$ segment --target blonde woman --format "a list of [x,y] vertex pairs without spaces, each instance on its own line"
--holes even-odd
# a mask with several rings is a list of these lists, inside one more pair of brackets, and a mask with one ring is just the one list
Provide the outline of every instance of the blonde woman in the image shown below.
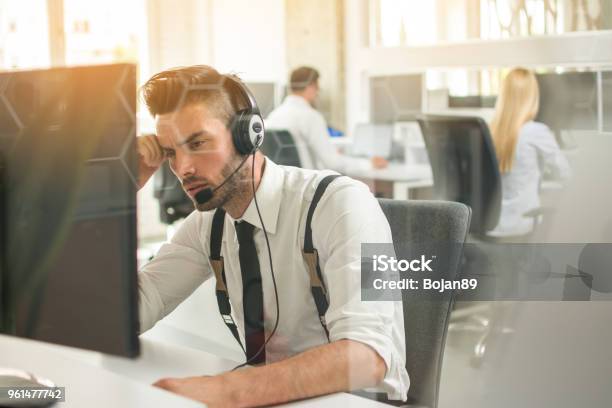
[[536,78],[532,71],[522,68],[515,68],[505,77],[495,108],[495,114],[490,127],[502,177],[502,205],[500,219],[497,227],[489,234],[498,236],[521,235],[530,232],[533,227],[533,220],[524,216],[527,212],[540,206],[539,187],[543,172],[560,179],[568,177],[570,172],[569,166],[551,131],[545,124],[534,121],[539,108],[539,92]]

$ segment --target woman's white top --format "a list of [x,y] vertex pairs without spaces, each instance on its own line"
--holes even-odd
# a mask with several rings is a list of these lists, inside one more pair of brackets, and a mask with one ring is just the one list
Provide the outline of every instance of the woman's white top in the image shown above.
[[571,172],[567,159],[560,149],[552,132],[545,124],[531,121],[523,125],[520,131],[515,153],[514,164],[509,172],[502,174],[502,199],[500,219],[496,228],[487,234],[493,236],[505,236],[520,235],[530,232],[533,227],[533,220],[523,215],[531,210],[540,207],[539,188],[543,173],[547,173],[547,178],[564,179],[568,178]]

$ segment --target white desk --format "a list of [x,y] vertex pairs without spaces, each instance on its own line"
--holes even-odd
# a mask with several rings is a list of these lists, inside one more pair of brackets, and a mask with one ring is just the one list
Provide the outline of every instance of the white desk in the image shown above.
[[404,200],[409,199],[409,188],[429,187],[433,185],[433,178],[430,165],[410,165],[394,163],[390,163],[389,167],[382,169],[373,169],[360,171],[356,170],[347,175],[353,177],[374,180],[389,181],[393,183],[393,198],[399,200]]
[[[140,358],[132,360],[29,340],[18,339],[8,336],[0,335],[0,366],[25,370],[53,381],[57,386],[66,387],[66,402],[58,404],[58,408],[81,407],[95,408],[148,407],[196,408],[204,405],[151,386],[150,384],[163,377],[179,377],[216,374],[234,367],[236,362],[220,358],[205,352],[148,340],[141,340],[142,352]],[[289,404],[289,406],[322,407],[347,406],[361,408],[387,406],[380,403],[345,393],[339,393]]]

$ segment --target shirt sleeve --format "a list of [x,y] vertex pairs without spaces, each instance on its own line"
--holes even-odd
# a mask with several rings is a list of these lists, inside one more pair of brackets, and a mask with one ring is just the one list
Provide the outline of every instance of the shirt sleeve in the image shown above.
[[567,160],[560,148],[553,134],[547,126],[543,124],[538,127],[538,131],[533,133],[532,142],[537,152],[541,169],[551,174],[552,178],[563,180],[569,178],[571,174],[571,169]]
[[372,166],[369,159],[352,157],[340,154],[337,149],[332,143],[328,135],[327,127],[324,117],[318,112],[314,111],[311,119],[308,125],[307,140],[308,147],[314,160],[321,163],[325,169],[330,169],[345,174],[351,174],[355,171],[371,170]]
[[211,271],[208,256],[205,252],[205,246],[201,243],[199,233],[202,227],[202,215],[195,210],[181,225],[169,243],[164,244],[152,260],[141,268],[138,275],[139,297],[140,331],[143,332],[151,328],[158,321],[174,310],[177,306],[197,289],[205,280],[211,276]]
[[392,301],[361,301],[361,243],[393,243],[388,222],[375,198],[363,184],[347,178],[341,178],[331,184],[328,191],[320,201],[313,217],[313,243],[319,252],[324,280],[329,293],[329,307],[325,317],[330,336],[330,341],[345,339],[355,340],[369,346],[376,351],[385,362],[387,371],[380,387],[387,393],[390,399],[405,400],[409,385],[409,380],[405,365],[405,345],[402,302]]

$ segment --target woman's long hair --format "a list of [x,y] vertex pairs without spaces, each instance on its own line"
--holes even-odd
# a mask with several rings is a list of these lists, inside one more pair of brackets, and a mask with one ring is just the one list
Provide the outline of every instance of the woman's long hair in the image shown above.
[[523,125],[536,117],[539,107],[539,92],[536,78],[533,72],[524,68],[514,68],[503,81],[500,93],[495,106],[495,114],[490,126],[492,136],[501,173],[505,173],[511,170],[514,160],[516,147],[520,131]]

